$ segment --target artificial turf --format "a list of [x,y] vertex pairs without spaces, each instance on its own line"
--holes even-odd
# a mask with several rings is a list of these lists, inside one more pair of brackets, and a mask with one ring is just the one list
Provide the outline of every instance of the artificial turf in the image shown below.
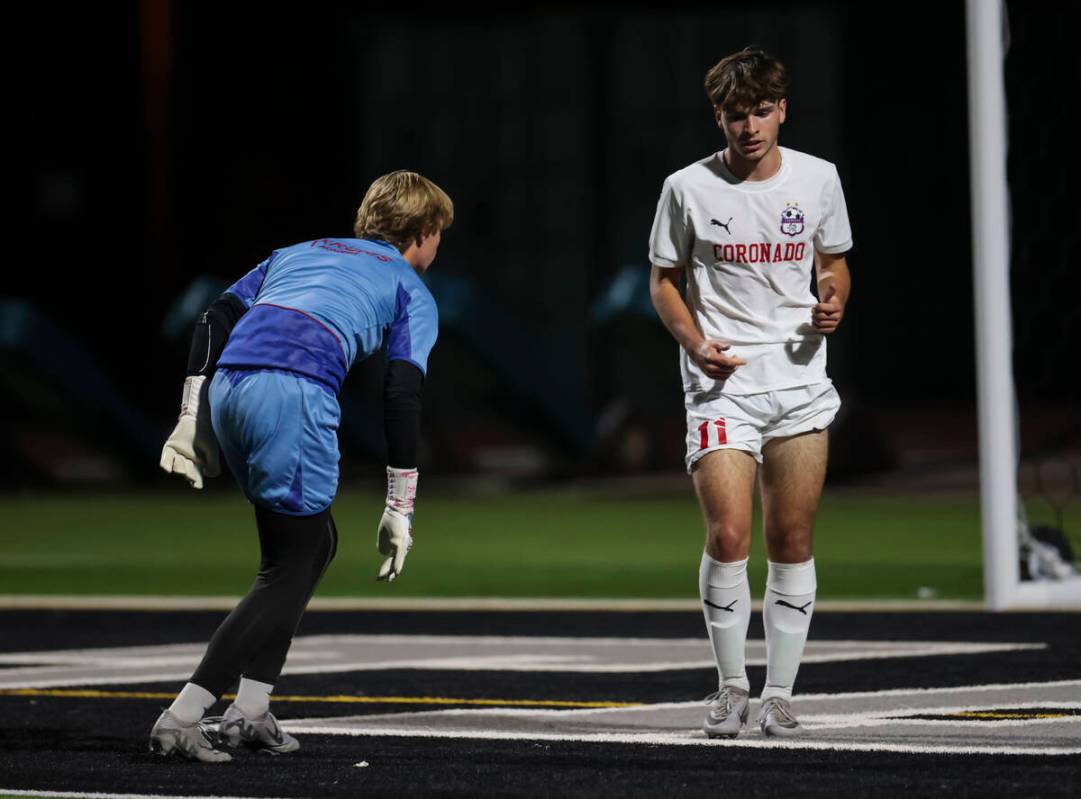
[[[695,598],[702,533],[701,517],[688,485],[687,492],[638,494],[552,489],[465,496],[431,491],[418,502],[414,546],[402,578],[391,585],[376,583],[375,529],[383,501],[377,494],[343,491],[334,507],[341,538],[338,555],[319,589],[319,596],[449,596]],[[235,492],[219,491],[108,495],[37,494],[8,496],[0,502],[0,594],[59,594],[240,595],[247,589],[259,561],[251,508]],[[982,589],[979,505],[976,495],[882,495],[827,490],[818,515],[815,546],[820,598],[980,598]],[[760,534],[755,532],[750,564],[752,587],[764,585],[766,560]]]

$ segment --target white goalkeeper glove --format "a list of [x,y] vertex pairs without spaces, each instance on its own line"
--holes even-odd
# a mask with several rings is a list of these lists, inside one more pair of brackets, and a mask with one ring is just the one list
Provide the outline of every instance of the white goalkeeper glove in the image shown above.
[[188,376],[185,381],[180,415],[176,426],[164,445],[159,466],[166,472],[183,475],[195,489],[203,488],[204,477],[216,477],[220,472],[218,446],[211,424],[205,376]]
[[377,544],[380,553],[387,556],[379,569],[377,580],[392,581],[401,575],[405,559],[412,545],[412,516],[418,477],[418,471],[414,469],[399,469],[387,467],[388,485],[386,504],[377,532]]

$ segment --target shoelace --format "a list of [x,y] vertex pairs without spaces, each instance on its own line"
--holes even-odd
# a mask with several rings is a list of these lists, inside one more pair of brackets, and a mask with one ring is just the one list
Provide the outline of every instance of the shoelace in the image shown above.
[[218,738],[217,726],[224,721],[224,716],[208,716],[195,723],[198,728],[203,739],[210,748],[214,748]]
[[717,691],[709,695],[703,700],[704,704],[709,705],[715,701],[719,701],[723,700],[726,715],[732,710],[732,701],[730,691],[726,688],[722,688]]
[[767,700],[762,713],[767,713],[771,711],[781,720],[786,722],[797,723],[795,718],[792,714],[789,704],[781,700],[774,698]]

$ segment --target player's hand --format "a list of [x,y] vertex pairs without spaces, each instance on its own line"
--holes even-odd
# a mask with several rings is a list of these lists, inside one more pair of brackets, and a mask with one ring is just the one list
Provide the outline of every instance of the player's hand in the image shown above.
[[816,332],[823,334],[829,334],[835,331],[843,318],[844,307],[836,297],[836,292],[833,286],[829,285],[825,290],[820,302],[813,307],[812,321]]
[[404,515],[396,510],[388,507],[384,511],[377,532],[377,544],[380,553],[387,556],[380,568],[377,577],[378,581],[394,581],[402,572],[406,556],[412,546],[411,525],[411,516]]
[[726,355],[726,351],[732,346],[728,343],[710,340],[705,340],[694,350],[689,352],[690,357],[708,377],[719,380],[724,380],[730,377],[738,367],[748,363],[739,357]]
[[205,400],[206,395],[205,376],[197,376],[186,379],[181,413],[176,426],[164,445],[159,465],[165,472],[179,474],[186,478],[194,488],[201,489],[204,484],[204,478],[217,476],[220,472],[218,445],[213,433],[209,417],[209,408]]

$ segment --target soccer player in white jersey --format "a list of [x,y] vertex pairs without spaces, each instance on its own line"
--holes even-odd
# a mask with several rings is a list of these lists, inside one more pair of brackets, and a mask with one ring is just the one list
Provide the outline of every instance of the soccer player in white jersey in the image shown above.
[[[767,736],[794,736],[803,732],[789,704],[817,593],[811,534],[827,463],[827,430],[841,402],[826,372],[826,336],[838,329],[851,289],[844,253],[852,246],[846,207],[836,168],[831,163],[778,145],[778,135],[787,111],[788,76],[783,64],[759,48],[747,48],[722,60],[706,74],[705,87],[726,140],[726,148],[671,175],[664,181],[650,240],[651,296],[658,315],[679,344],[687,420],[687,467],[703,512],[707,536],[698,579],[704,614],[719,673],[719,691],[707,698],[710,708],[703,726],[709,737],[735,737],[748,721],[750,684],[745,670],[745,647],[752,600],[746,574],[756,476],[761,494],[769,568],[763,609],[768,665],[757,722]],[[813,277],[819,300],[811,293]]]

